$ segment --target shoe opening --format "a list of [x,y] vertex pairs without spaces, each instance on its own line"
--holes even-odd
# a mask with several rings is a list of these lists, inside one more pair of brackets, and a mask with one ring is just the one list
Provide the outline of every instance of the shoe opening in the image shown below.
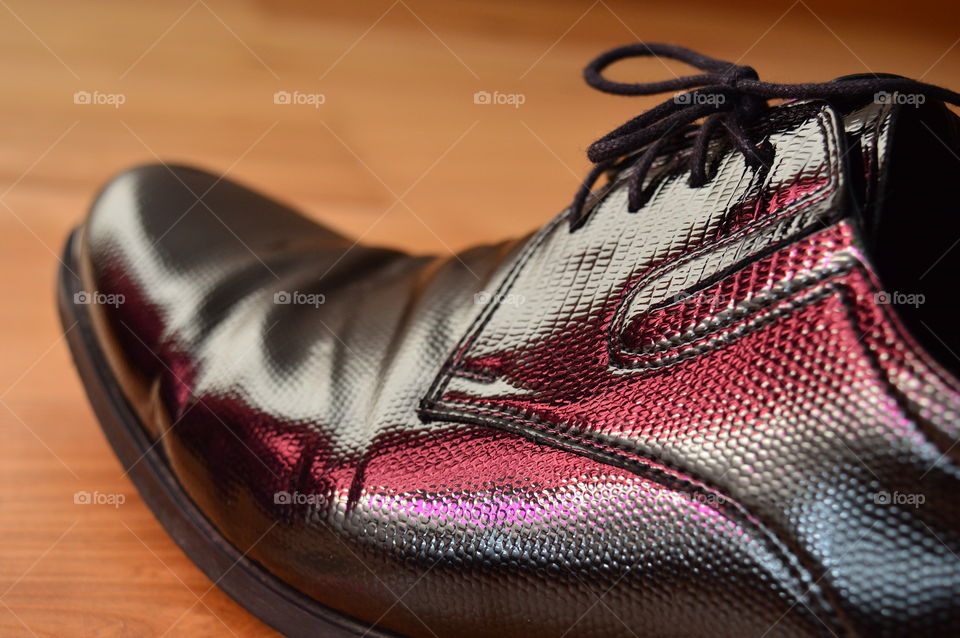
[[898,107],[889,148],[889,166],[873,211],[868,211],[865,221],[866,249],[874,264],[887,297],[914,338],[943,366],[956,375],[960,375],[960,308],[956,284],[960,271],[960,119],[939,101]]

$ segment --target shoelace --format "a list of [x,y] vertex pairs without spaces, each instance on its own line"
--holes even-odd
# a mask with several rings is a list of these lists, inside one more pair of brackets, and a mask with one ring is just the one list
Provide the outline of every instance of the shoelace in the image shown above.
[[[648,172],[667,142],[688,131],[697,120],[704,119],[694,139],[689,159],[690,186],[699,187],[708,181],[707,168],[709,143],[721,125],[734,146],[754,169],[771,164],[774,150],[768,141],[752,141],[746,127],[766,111],[769,99],[863,99],[883,94],[919,95],[960,106],[960,94],[941,87],[906,78],[884,75],[820,83],[782,84],[761,81],[753,68],[710,57],[680,46],[658,43],[636,43],[607,51],[593,60],[584,70],[584,78],[590,86],[606,93],[631,96],[678,92],[674,97],[623,124],[590,145],[587,154],[594,166],[579,189],[569,210],[571,229],[579,227],[585,220],[584,209],[597,179],[605,172],[617,170],[640,150],[628,186],[628,211],[635,212],[645,204],[651,194],[643,189]],[[705,73],[656,82],[628,83],[611,81],[602,75],[603,70],[617,61],[637,57],[671,58],[697,68]]]

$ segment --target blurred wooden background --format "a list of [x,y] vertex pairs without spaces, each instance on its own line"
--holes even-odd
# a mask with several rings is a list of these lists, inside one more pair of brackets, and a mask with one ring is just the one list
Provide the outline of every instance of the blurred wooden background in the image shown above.
[[[676,42],[755,66],[764,78],[785,81],[820,80],[855,72],[888,71],[960,88],[960,22],[954,2],[751,0],[744,2],[639,2],[627,0],[539,0],[522,4],[505,0],[329,2],[192,0],[161,2],[0,0],[0,63],[4,87],[0,97],[0,344],[0,636],[266,635],[271,632],[225,597],[182,555],[138,498],[100,433],[71,366],[54,311],[54,280],[61,243],[105,178],[131,164],[162,160],[193,163],[247,182],[365,240],[420,251],[445,251],[532,230],[565,206],[588,165],[582,153],[590,141],[657,100],[619,98],[592,93],[579,79],[582,64],[605,48],[640,39]],[[656,61],[618,67],[617,75],[658,80],[666,71]],[[476,105],[476,91],[523,94],[523,106]],[[75,492],[125,495],[123,505],[75,505]],[[276,91],[324,95],[323,105],[274,104]],[[74,103],[77,91],[105,100],[122,95],[123,105]]]

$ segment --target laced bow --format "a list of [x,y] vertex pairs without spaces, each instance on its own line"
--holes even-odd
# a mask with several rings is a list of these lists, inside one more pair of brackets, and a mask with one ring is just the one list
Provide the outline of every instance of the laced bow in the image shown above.
[[[898,100],[901,95],[916,104],[919,96],[960,106],[960,94],[934,85],[892,75],[867,75],[820,83],[784,84],[761,81],[753,68],[710,57],[680,46],[658,43],[636,43],[607,51],[590,62],[584,70],[584,79],[592,87],[609,94],[632,96],[676,92],[672,98],[632,119],[591,144],[586,154],[594,166],[578,191],[569,210],[571,228],[576,228],[584,222],[584,208],[596,181],[605,172],[618,169],[639,151],[628,185],[628,211],[635,212],[645,204],[650,195],[643,187],[649,169],[668,141],[685,132],[698,120],[704,119],[694,139],[688,161],[689,183],[694,188],[708,182],[707,167],[709,142],[715,134],[725,134],[751,167],[770,166],[775,151],[768,141],[751,139],[747,127],[767,110],[769,99],[880,100]],[[622,59],[648,57],[675,59],[704,72],[668,80],[642,83],[626,83],[609,80],[601,74],[610,65]]]

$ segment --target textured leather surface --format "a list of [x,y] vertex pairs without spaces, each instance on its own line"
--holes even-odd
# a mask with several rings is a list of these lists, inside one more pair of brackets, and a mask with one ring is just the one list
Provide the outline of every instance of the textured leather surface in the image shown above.
[[[101,335],[124,389],[189,493],[224,534],[268,570],[324,603],[370,623],[413,636],[810,635],[928,633],[957,629],[960,579],[956,464],[944,451],[956,437],[960,399],[955,386],[919,351],[875,293],[881,289],[859,244],[851,183],[875,184],[888,141],[889,108],[872,106],[843,117],[821,102],[778,106],[759,127],[777,148],[775,165],[758,173],[718,142],[713,180],[691,190],[674,148],[652,173],[653,198],[638,214],[627,214],[622,176],[604,193],[584,226],[571,233],[562,215],[530,239],[473,249],[452,258],[418,257],[359,245],[237,185],[190,168],[149,166],[123,173],[102,192],[83,231],[84,279],[92,290],[125,295],[124,304],[98,307]],[[883,495],[924,495],[922,506],[883,502]],[[865,150],[852,160],[846,152],[853,139]]]

